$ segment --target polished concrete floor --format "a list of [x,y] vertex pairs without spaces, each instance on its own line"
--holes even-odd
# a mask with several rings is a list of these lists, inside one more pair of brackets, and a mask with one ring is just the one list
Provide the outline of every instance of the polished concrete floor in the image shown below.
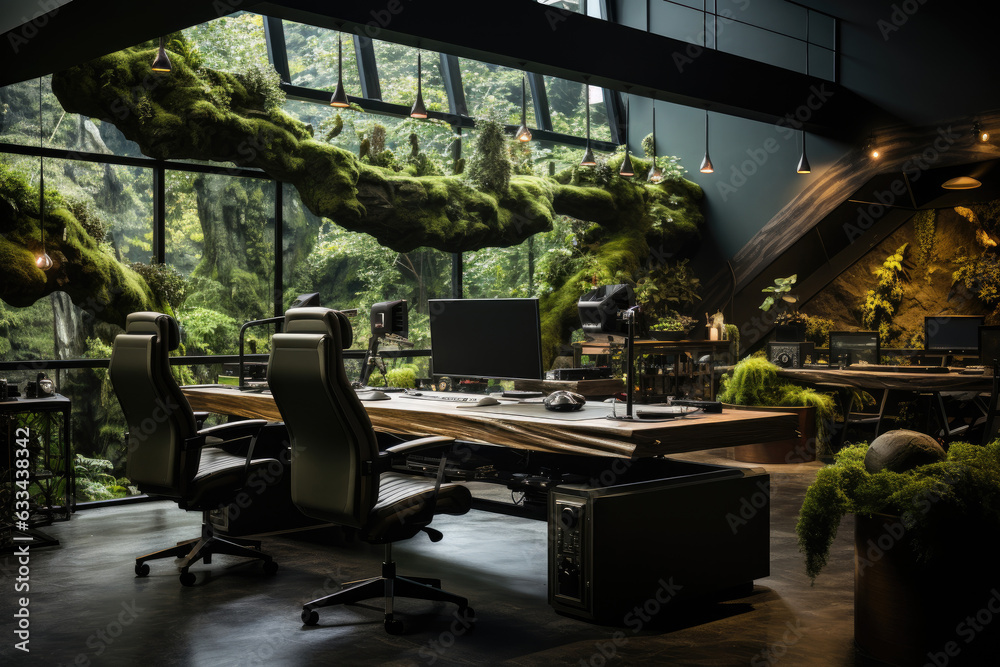
[[[30,550],[30,592],[13,594],[17,564],[11,556],[4,556],[0,661],[6,665],[240,666],[245,665],[571,665],[638,664],[661,665],[868,665],[853,645],[853,566],[852,521],[847,518],[834,545],[828,569],[811,585],[797,549],[794,527],[803,494],[820,464],[766,466],[771,474],[771,576],[759,580],[745,597],[698,607],[669,608],[639,629],[597,625],[556,614],[546,603],[546,523],[474,510],[463,517],[440,516],[433,523],[446,537],[436,545],[421,535],[394,548],[401,573],[442,578],[445,588],[468,597],[478,613],[478,627],[469,632],[452,616],[455,606],[421,601],[400,601],[397,607],[409,624],[407,635],[386,635],[377,602],[322,610],[319,625],[307,628],[300,623],[301,603],[336,589],[340,583],[378,574],[381,548],[339,540],[303,540],[284,535],[266,538],[265,547],[281,565],[275,577],[264,577],[260,566],[224,556],[192,568],[198,579],[193,587],[181,587],[173,561],[153,561],[148,578],[133,576],[133,557],[197,535],[201,515],[183,512],[167,501],[79,511],[69,520],[45,528],[61,545]],[[20,594],[29,597],[30,654],[14,649],[12,607]],[[727,449],[688,455],[687,459],[726,463]],[[631,550],[641,548],[641,538],[636,545],[621,544],[620,561],[627,568]]]

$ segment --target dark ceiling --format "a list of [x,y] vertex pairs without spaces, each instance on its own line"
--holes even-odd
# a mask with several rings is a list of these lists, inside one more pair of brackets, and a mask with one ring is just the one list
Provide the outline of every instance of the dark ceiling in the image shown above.
[[[894,122],[883,110],[836,83],[711,49],[679,68],[673,65],[672,54],[686,52],[688,43],[575,13],[563,12],[529,0],[505,0],[502,11],[491,11],[488,19],[471,28],[468,0],[423,0],[417,4],[371,0],[332,2],[325,0],[171,0],[168,12],[154,12],[148,4],[127,0],[73,0],[53,12],[6,32],[2,43],[16,45],[15,65],[0,69],[0,86],[36,77],[238,10],[245,10],[489,62],[582,82],[588,76],[589,84],[773,124],[797,108],[818,88],[829,92],[828,101],[815,110],[805,127],[809,132],[854,141],[870,127]],[[599,45],[605,48],[580,48],[585,44]]]

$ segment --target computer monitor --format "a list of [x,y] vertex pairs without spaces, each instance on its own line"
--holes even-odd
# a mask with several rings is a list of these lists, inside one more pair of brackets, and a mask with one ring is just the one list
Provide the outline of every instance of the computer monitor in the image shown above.
[[979,350],[980,364],[985,366],[991,368],[995,360],[1000,360],[1000,325],[985,325],[979,327]]
[[524,298],[501,298],[497,299],[433,299],[428,301],[429,310],[433,374],[456,377],[511,379],[542,379],[542,357],[539,300]]
[[925,317],[924,324],[925,340],[924,351],[945,354],[979,354],[979,327],[984,324],[984,316],[952,316],[931,316]]
[[863,362],[870,364],[880,364],[880,348],[879,333],[875,331],[831,331],[829,335],[830,364],[835,365],[843,361],[848,365]]
[[627,334],[627,323],[621,313],[630,307],[635,305],[635,297],[633,288],[626,284],[600,286],[580,297],[578,301],[578,310],[583,331],[590,333],[596,333]]

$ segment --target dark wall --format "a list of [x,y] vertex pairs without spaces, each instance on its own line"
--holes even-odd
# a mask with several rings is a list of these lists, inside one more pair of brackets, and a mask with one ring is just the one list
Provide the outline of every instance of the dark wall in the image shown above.
[[[970,125],[976,113],[1000,107],[1000,91],[993,52],[996,9],[985,3],[976,3],[975,15],[953,3],[913,0],[887,2],[807,0],[804,4],[840,18],[838,81],[912,125]],[[690,178],[705,189],[707,222],[704,262],[729,259],[787,203],[854,146],[810,134],[805,137],[812,175],[800,175],[795,172],[801,150],[801,134],[773,125],[710,113],[710,151],[716,172],[709,176],[697,172],[704,152],[705,110],[656,102],[657,137],[660,154],[678,155]],[[701,26],[689,17],[701,14],[693,9],[676,8],[661,0],[645,2],[610,0],[621,23],[698,43],[702,40]],[[751,52],[758,60],[805,71],[805,49],[784,39],[750,31],[731,21],[718,27],[718,42],[725,50]],[[804,9],[779,0],[717,0],[719,12],[805,37]],[[631,148],[637,151],[641,138],[652,130],[650,99],[632,99]],[[831,65],[821,49],[810,50],[810,73],[825,77]],[[814,18],[810,25],[810,39],[822,39],[827,25]],[[669,53],[661,55],[656,66],[675,67]],[[719,86],[739,72],[720,72]],[[867,134],[878,128],[860,127],[858,133]],[[683,2],[700,10],[702,2]],[[710,26],[708,44],[715,44]],[[710,11],[716,0],[707,0]]]

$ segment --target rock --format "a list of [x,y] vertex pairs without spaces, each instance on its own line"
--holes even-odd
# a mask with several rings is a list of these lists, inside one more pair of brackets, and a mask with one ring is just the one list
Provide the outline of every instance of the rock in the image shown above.
[[886,469],[896,472],[902,472],[923,465],[934,463],[945,459],[946,453],[939,443],[929,435],[915,431],[899,429],[887,432],[874,439],[869,446],[865,459],[866,470],[871,474]]

